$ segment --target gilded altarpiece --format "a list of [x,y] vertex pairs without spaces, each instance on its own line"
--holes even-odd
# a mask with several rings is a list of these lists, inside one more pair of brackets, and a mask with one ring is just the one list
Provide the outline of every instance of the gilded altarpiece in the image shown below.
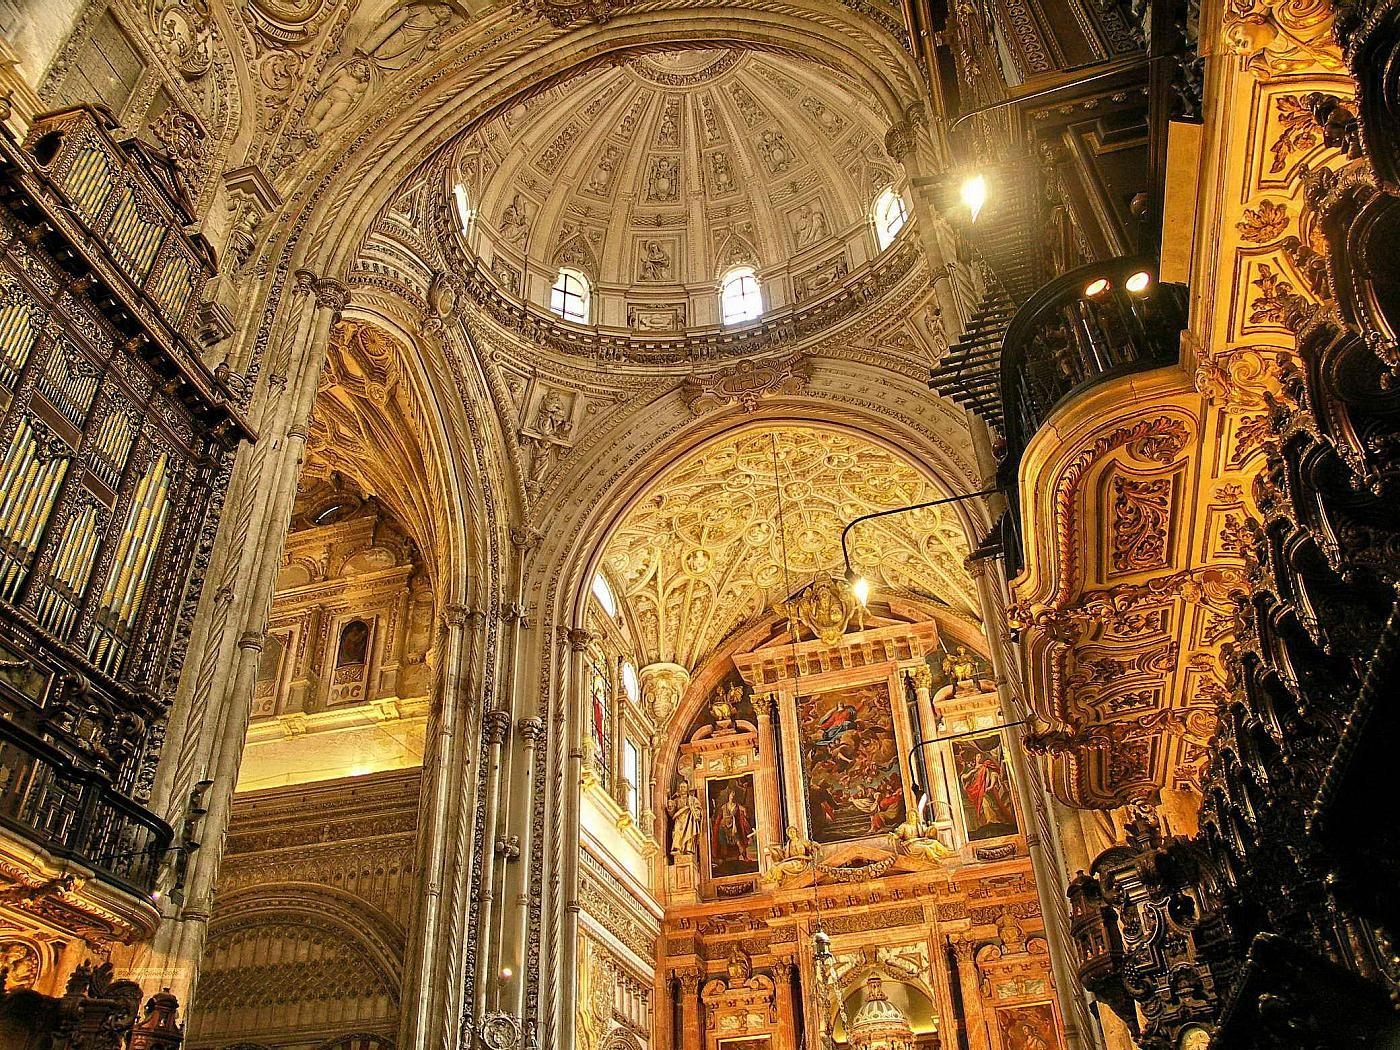
[[[779,637],[752,651],[721,657],[698,671],[677,715],[689,720],[685,742],[657,756],[675,774],[658,785],[675,833],[657,857],[667,889],[654,1030],[663,1050],[771,1050],[817,1044],[828,1025],[842,1037],[835,999],[822,997],[812,939],[818,923],[831,939],[831,972],[850,1018],[862,1008],[871,976],[880,978],[886,997],[908,1018],[918,1048],[958,1045],[956,1032],[966,1032],[969,1050],[1038,1046],[1029,1035],[1003,1034],[1000,1022],[1018,1009],[1034,1022],[1055,995],[1021,818],[1011,796],[998,704],[986,660],[966,647],[976,636],[962,623],[945,637],[935,622],[905,623],[883,614],[827,640]],[[754,785],[754,840],[760,848],[759,873],[713,876],[710,814],[701,815],[694,860],[684,852],[694,804],[702,811],[729,802],[736,779]],[[836,763],[842,784],[854,788],[836,800],[808,788],[812,761]],[[960,757],[948,740],[922,749],[910,777],[908,753],[918,739],[956,735],[972,744]],[[991,820],[970,817],[967,784],[981,788],[970,792]],[[700,876],[692,888],[681,873],[699,864]]]

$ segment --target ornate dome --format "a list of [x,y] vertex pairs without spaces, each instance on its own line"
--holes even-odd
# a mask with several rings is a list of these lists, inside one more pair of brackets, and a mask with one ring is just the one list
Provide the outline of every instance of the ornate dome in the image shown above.
[[872,974],[867,983],[866,1001],[852,1020],[850,1026],[850,1045],[858,1050],[910,1050],[914,1044],[914,1033],[909,1020],[888,998],[883,991],[881,977]]
[[756,268],[766,312],[816,299],[880,254],[870,210],[884,188],[900,185],[902,170],[883,150],[887,122],[853,82],[834,72],[771,54],[736,50],[691,50],[641,56],[582,74],[500,114],[458,144],[451,170],[468,245],[506,294],[545,306],[561,266],[586,275],[592,296],[587,323],[643,331],[676,331],[718,325],[720,276],[738,264]]

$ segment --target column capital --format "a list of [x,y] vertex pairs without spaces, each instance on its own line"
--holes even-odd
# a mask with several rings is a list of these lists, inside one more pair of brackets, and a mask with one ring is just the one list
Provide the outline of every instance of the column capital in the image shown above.
[[489,743],[493,745],[502,744],[509,732],[512,722],[509,712],[498,708],[486,713],[483,720]]
[[571,650],[575,652],[581,652],[586,651],[593,637],[589,631],[583,628],[565,628],[565,637]]
[[543,738],[545,730],[544,721],[536,716],[519,719],[516,725],[517,730],[525,740],[527,746],[535,746]]

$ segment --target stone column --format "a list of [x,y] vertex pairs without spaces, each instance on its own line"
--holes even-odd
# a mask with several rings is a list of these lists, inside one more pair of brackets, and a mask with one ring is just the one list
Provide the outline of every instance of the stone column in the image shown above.
[[471,672],[473,654],[478,651],[485,617],[455,605],[446,607],[440,639],[440,670],[420,793],[422,814],[419,837],[421,910],[414,925],[406,961],[399,1044],[409,1050],[425,1050],[432,1046],[443,1016],[460,1016],[461,980],[451,966],[453,931],[460,923],[465,897],[463,881],[471,866],[459,863],[457,835],[462,813],[471,811],[476,779],[472,773],[473,705],[468,701],[474,688]]
[[[1100,1031],[1089,1013],[1087,1001],[1078,979],[1065,890],[1069,880],[1063,866],[1056,823],[1050,812],[1051,800],[1037,769],[1033,769],[1023,746],[1024,726],[1003,731],[1004,750],[1012,769],[1012,783],[1024,828],[1037,892],[1041,903],[1054,983],[1063,1018],[1066,1050],[1083,1050],[1102,1045]],[[1028,717],[1032,710],[1023,694],[1019,672],[1019,647],[1012,644],[1006,628],[1007,595],[1001,574],[991,572],[989,560],[967,560],[977,586],[983,621],[986,628],[1003,721],[1010,724]]]
[[297,358],[277,362],[277,369],[270,369],[253,421],[260,440],[240,451],[226,498],[215,548],[189,648],[190,653],[172,711],[151,804],[177,826],[184,817],[190,790],[202,778],[214,781],[204,798],[209,808],[201,823],[201,849],[189,856],[183,906],[163,901],[164,921],[153,941],[134,952],[129,975],[145,986],[168,987],[187,1005],[192,1003],[197,964],[201,956],[249,719],[254,679],[301,468],[312,407],[331,332],[349,296],[344,286],[302,270],[296,272],[288,316],[280,323],[281,344],[301,350]]

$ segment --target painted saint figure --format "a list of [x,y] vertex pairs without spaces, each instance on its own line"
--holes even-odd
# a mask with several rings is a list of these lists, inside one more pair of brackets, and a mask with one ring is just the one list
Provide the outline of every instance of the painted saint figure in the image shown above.
[[1015,833],[1017,824],[1011,799],[1010,785],[1005,771],[999,737],[994,736],[957,743],[954,752],[970,839],[988,838]]
[[757,873],[759,867],[753,813],[753,777],[747,776],[712,780],[707,783],[709,814],[708,838],[710,875],[714,878]]

